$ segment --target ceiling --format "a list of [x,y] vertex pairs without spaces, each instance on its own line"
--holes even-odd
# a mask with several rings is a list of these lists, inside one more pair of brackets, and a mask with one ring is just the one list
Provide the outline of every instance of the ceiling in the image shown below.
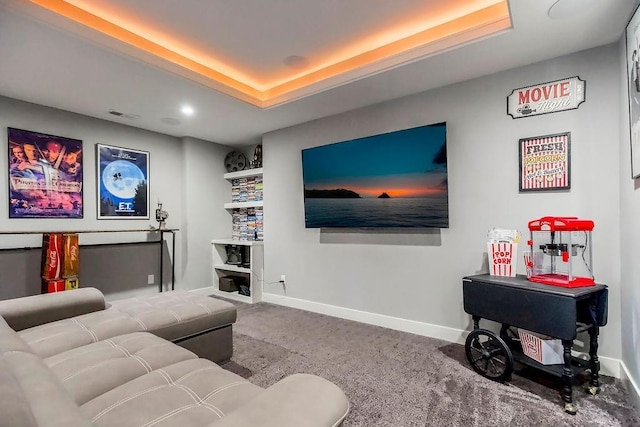
[[[388,0],[134,0],[0,0],[0,95],[23,100],[176,136],[188,136],[235,146],[257,143],[264,133],[335,114],[616,41],[620,38],[634,7],[634,0]],[[189,116],[180,111],[188,104],[195,112]],[[552,15],[562,15],[562,19],[550,19],[548,12],[552,5]],[[123,113],[115,117],[109,111]]]

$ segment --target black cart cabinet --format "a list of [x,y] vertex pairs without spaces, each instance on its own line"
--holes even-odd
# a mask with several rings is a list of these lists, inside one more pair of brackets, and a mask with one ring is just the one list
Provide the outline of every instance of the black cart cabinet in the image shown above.
[[[515,361],[563,378],[562,395],[565,411],[572,414],[577,413],[572,398],[573,376],[589,368],[591,375],[589,393],[596,394],[599,389],[599,362],[597,357],[599,328],[607,324],[607,306],[608,290],[606,285],[598,284],[591,286],[575,288],[567,288],[531,282],[525,276],[505,277],[484,274],[463,277],[463,292],[464,310],[473,317],[474,330],[468,335],[465,346],[466,355],[474,370],[490,379],[504,381],[510,378]],[[543,365],[523,354],[515,327],[563,340],[563,363],[556,365]],[[581,331],[588,331],[590,337],[589,346],[589,361],[572,357],[571,352],[574,340]],[[479,322],[483,318],[502,324],[499,335],[484,329],[480,329]]]

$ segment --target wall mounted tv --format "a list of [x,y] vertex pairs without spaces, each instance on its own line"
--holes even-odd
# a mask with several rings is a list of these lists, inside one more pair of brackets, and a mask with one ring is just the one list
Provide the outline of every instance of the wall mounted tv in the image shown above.
[[302,161],[304,192],[305,226],[311,228],[449,228],[446,138],[446,123],[439,123],[331,144],[302,150]]

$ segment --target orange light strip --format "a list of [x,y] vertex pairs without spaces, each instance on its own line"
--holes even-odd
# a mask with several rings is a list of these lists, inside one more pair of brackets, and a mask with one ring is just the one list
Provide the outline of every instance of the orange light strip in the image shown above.
[[212,80],[255,99],[262,101],[264,93],[244,83],[210,68],[125,29],[62,0],[29,0],[29,1],[76,22],[158,57]]
[[376,48],[293,79],[265,90],[260,90],[239,79],[217,71],[198,62],[82,9],[63,0],[27,0],[66,18],[113,38],[180,67],[188,73],[182,75],[217,90],[262,108],[278,104],[275,98],[286,98],[287,95],[341,74],[347,73],[408,51],[432,44],[452,36],[503,21],[505,23],[498,29],[507,29],[511,24],[506,0],[405,38],[391,42],[384,46]]
[[332,77],[341,74],[360,68],[389,57],[430,44],[448,37],[476,28],[481,25],[509,18],[509,13],[507,3],[503,2],[469,14],[452,21],[445,23],[416,34],[355,56],[272,88],[266,91],[268,93],[267,100],[283,95],[287,93]]

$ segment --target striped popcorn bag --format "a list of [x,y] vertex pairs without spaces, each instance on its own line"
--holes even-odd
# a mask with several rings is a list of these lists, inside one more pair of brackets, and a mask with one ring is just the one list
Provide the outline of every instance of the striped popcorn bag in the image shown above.
[[515,277],[516,273],[517,261],[516,257],[518,244],[516,243],[492,242],[488,242],[487,245],[490,275],[501,276]]
[[532,332],[521,329],[518,329],[518,334],[521,342],[523,353],[527,356],[535,360],[544,365],[557,364],[563,363],[563,348],[561,340],[543,336]]

